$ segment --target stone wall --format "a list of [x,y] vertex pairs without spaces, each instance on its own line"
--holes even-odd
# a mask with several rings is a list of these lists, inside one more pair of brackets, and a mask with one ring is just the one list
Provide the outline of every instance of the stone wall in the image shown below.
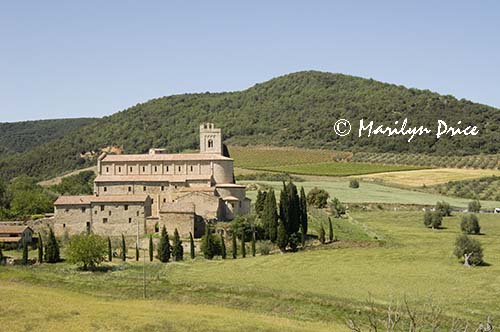
[[195,214],[193,213],[164,212],[160,212],[160,216],[158,222],[160,230],[164,225],[171,236],[176,228],[182,238],[188,238],[190,231],[194,236],[195,232]]

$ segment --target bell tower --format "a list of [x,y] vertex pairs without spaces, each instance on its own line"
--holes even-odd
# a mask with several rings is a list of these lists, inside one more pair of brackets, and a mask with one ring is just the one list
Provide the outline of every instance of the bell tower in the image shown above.
[[222,154],[222,137],[220,128],[215,128],[214,123],[204,123],[200,125],[200,153]]

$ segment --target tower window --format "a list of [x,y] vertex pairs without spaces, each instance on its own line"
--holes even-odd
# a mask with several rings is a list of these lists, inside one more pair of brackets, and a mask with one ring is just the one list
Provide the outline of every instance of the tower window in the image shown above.
[[132,191],[132,187],[130,185],[128,188],[128,192],[131,192]]
[[106,167],[106,171],[108,174],[109,170],[109,167]]
[[104,187],[103,190],[105,192],[107,192],[107,187]]
[[155,172],[157,172],[157,166],[155,166],[154,169]]
[[139,211],[138,212],[137,210],[136,215],[139,216]]
[[142,170],[144,173],[145,171],[145,167],[143,165]]
[[101,211],[104,211],[105,208],[104,205],[101,205],[100,208]]
[[178,169],[179,173],[181,170],[181,166],[179,166]]
[[108,218],[103,218],[103,223],[107,223],[108,222]]
[[193,166],[191,164],[190,168],[190,171],[193,172]]
[[64,222],[63,224],[63,228],[66,228],[66,224]]
[[130,224],[132,222],[132,218],[129,218],[128,221]]
[[169,172],[169,166],[166,166],[166,172]]
[[127,211],[128,209],[128,205],[124,205],[124,210]]
[[146,186],[143,186],[143,191],[146,191],[147,187],[146,189]]
[[118,172],[121,172],[121,167],[118,167]]
[[110,216],[112,215],[112,211],[110,210],[108,213],[109,217]]
[[132,166],[131,168],[130,166],[129,171],[132,172],[133,170]]
[[210,139],[208,141],[208,148],[213,148],[213,141],[214,140]]
[[161,186],[161,191],[164,191],[164,186]]
[[82,207],[81,210],[82,213],[85,213],[86,209],[85,207]]

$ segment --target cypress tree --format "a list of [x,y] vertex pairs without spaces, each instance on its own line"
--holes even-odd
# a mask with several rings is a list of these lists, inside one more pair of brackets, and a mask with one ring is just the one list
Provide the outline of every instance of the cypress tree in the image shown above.
[[302,248],[305,248],[306,240],[306,233],[303,229],[301,224],[301,244]]
[[333,227],[332,222],[330,217],[328,217],[329,225],[329,242],[332,243],[334,242],[334,240]]
[[108,248],[108,261],[111,262],[112,260],[112,246],[111,241],[109,236],[107,239],[108,244],[107,242]]
[[160,242],[158,246],[158,257],[160,261],[164,263],[168,263],[171,257],[171,250],[168,233],[165,226],[163,226],[162,229],[161,233]]
[[236,259],[237,257],[237,243],[236,239],[237,237],[235,232],[233,231],[231,236],[232,238],[232,255],[233,259]]
[[223,234],[221,233],[220,237],[221,247],[221,255],[222,259],[226,259],[227,257],[225,241]]
[[255,232],[256,231],[252,230],[251,247],[252,252],[252,256],[255,257],[256,255],[256,243]]
[[289,225],[288,230],[288,235],[295,234],[299,231],[301,215],[300,210],[299,196],[298,195],[297,188],[293,182],[289,182],[287,186],[288,198],[288,205],[289,203],[288,212],[288,221]]
[[265,202],[267,194],[265,191],[263,192],[259,190],[258,191],[257,196],[255,204],[255,210],[256,214],[260,217],[262,217],[262,213],[264,209]]
[[326,240],[325,239],[325,231],[322,224],[321,225],[321,226],[319,234],[319,240],[321,244],[325,244]]
[[23,265],[27,265],[28,263],[28,246],[27,241],[23,240],[22,247],[23,245],[22,258],[22,263]]
[[172,255],[175,261],[179,261],[183,260],[183,249],[182,242],[179,235],[177,228],[175,228],[174,231],[174,236],[172,250]]
[[206,224],[205,229],[205,233],[203,241],[203,249],[204,257],[207,259],[213,259],[214,255],[215,255],[213,246],[211,230],[208,224]]
[[38,233],[38,262],[41,263],[43,262],[43,240],[40,233]]
[[0,264],[4,263],[3,262],[3,258],[4,258],[1,246],[0,247]]
[[60,254],[59,245],[56,238],[52,228],[50,226],[49,228],[49,234],[44,254],[45,258],[45,261],[49,263],[55,263],[59,261],[60,259]]
[[[283,226],[288,236],[289,224],[289,204],[287,190],[288,192],[287,186],[285,182],[283,182],[283,188],[280,193],[279,210],[279,219],[280,219]],[[278,230],[279,232],[279,227]]]
[[307,203],[305,192],[303,187],[301,187],[300,194],[299,202],[300,208],[300,219],[301,229],[305,237],[307,235],[308,227]]
[[245,236],[244,227],[243,229],[242,227],[241,240],[241,252],[242,258],[245,258],[246,256],[245,238]]
[[140,260],[139,259],[139,249],[137,241],[136,243],[135,252],[136,256],[134,257],[136,257],[136,261]]
[[190,237],[190,255],[191,259],[195,259],[195,248],[193,236],[191,232],[189,233]]
[[154,247],[152,235],[150,233],[149,240],[149,258],[150,262],[152,262],[154,257]]
[[277,241],[276,241],[279,248],[282,252],[285,252],[286,251],[286,247],[288,243],[288,236],[283,221],[280,221],[278,226],[277,235]]
[[123,233],[122,236],[122,241],[121,245],[122,255],[122,260],[125,261],[126,261],[126,257],[127,251],[126,243]]
[[262,213],[262,222],[265,234],[264,233],[264,237],[275,243],[277,235],[278,217],[275,194],[273,189],[270,189],[266,196],[266,199],[264,205],[264,209]]

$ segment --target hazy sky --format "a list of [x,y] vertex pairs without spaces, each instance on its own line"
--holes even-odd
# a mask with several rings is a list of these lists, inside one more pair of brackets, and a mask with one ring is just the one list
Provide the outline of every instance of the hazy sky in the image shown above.
[[107,115],[155,97],[188,92],[223,91],[241,90],[276,76],[302,70],[317,70],[344,73],[434,91],[500,107],[500,1],[415,1],[411,4],[401,1],[246,1],[142,1],[86,1],[1,1],[0,6],[0,122],[36,119]]

